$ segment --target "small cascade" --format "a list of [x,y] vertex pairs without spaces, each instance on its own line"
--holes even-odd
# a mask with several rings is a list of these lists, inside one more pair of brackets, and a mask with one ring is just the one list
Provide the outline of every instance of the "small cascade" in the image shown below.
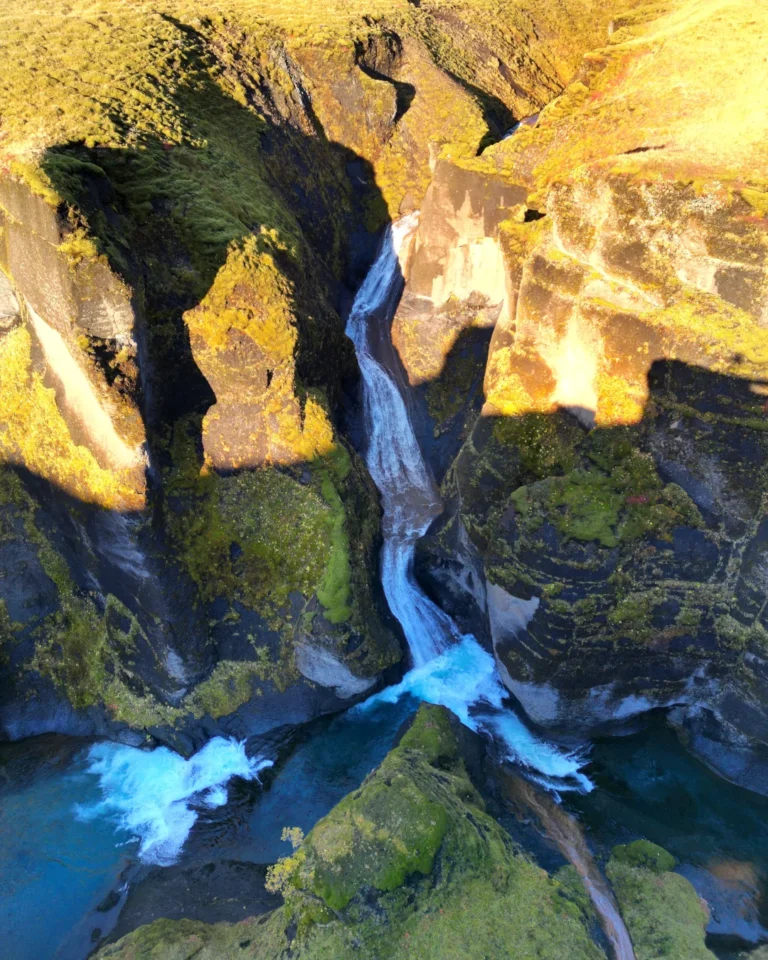
[[404,285],[400,259],[418,225],[417,212],[395,222],[386,232],[375,261],[354,300],[346,330],[355,347],[363,381],[364,414],[367,438],[366,463],[381,495],[383,510],[382,584],[389,606],[402,626],[414,667],[401,683],[372,697],[361,709],[379,701],[394,702],[405,694],[448,707],[468,728],[483,731],[497,743],[506,758],[523,764],[538,781],[554,790],[575,789],[590,791],[592,784],[580,770],[582,759],[536,738],[503,702],[507,695],[496,670],[494,659],[472,636],[462,636],[453,621],[427,597],[416,582],[413,569],[415,545],[443,506],[417,441],[404,398],[387,364],[388,326]]
[[540,822],[543,832],[559,849],[563,855],[577,870],[591,899],[602,928],[613,952],[614,960],[636,960],[630,937],[609,884],[596,864],[577,821],[548,796],[521,779],[508,777],[505,784],[510,797],[516,804],[531,811]]
[[414,213],[398,221],[387,231],[378,256],[356,296],[345,331],[354,344],[364,383],[363,399],[367,442],[366,464],[381,495],[384,510],[382,564],[382,583],[389,605],[403,628],[415,667],[424,666],[460,637],[453,623],[417,586],[413,573],[413,560],[416,543],[442,509],[439,496],[422,456],[403,397],[387,369],[374,355],[375,348],[369,319],[379,314],[395,304],[403,285],[399,253],[418,225],[418,214]]

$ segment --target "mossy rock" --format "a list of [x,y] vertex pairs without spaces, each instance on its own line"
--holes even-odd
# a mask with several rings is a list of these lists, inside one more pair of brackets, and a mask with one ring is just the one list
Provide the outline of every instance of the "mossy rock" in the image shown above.
[[676,861],[674,857],[661,847],[649,841],[640,839],[626,845],[615,846],[612,852],[612,860],[617,863],[621,863],[633,867],[645,869],[658,874],[672,871],[676,865]]
[[367,956],[390,960],[418,956],[427,960],[478,960],[505,955],[513,948],[517,960],[598,960],[605,955],[587,933],[591,917],[584,889],[573,872],[560,879],[550,877],[523,854],[496,821],[485,812],[483,802],[467,776],[449,713],[442,707],[422,706],[402,739],[367,780],[314,827],[293,856],[273,867],[272,879],[283,891],[287,903],[268,917],[209,927],[160,921],[136,931],[98,954],[99,960],[147,957],[156,960],[186,958],[184,951],[194,944],[199,960],[235,958],[326,960]]
[[708,910],[688,880],[678,874],[670,872],[675,864],[674,857],[657,845],[643,839],[615,848],[605,871],[614,891],[631,938],[637,960],[677,960],[684,957],[688,960],[714,960],[714,954],[705,946],[705,932],[708,921]]

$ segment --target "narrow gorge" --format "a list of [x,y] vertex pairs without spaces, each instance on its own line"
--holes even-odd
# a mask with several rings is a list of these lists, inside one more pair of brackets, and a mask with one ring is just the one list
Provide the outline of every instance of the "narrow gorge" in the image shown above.
[[58,2],[21,1],[0,16],[0,700],[0,914],[10,960],[301,958],[633,960],[759,960],[768,948],[768,32],[768,11],[744,0],[382,0]]

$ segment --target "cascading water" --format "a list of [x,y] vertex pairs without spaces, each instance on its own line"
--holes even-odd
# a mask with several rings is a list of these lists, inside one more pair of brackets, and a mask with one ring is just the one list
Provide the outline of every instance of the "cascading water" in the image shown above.
[[396,222],[387,233],[378,256],[356,296],[345,331],[354,344],[364,383],[364,412],[368,443],[366,463],[382,498],[384,510],[382,564],[382,582],[390,608],[402,625],[415,667],[424,666],[460,637],[453,623],[419,588],[413,576],[413,558],[416,543],[441,509],[440,499],[425,464],[401,393],[387,370],[373,355],[373,345],[369,335],[369,320],[390,305],[399,295],[402,285],[399,253],[416,229],[419,215],[412,214]]
[[443,507],[419,447],[403,396],[385,361],[386,350],[376,323],[387,324],[404,284],[400,260],[419,223],[416,212],[395,222],[386,232],[379,253],[355,299],[345,331],[355,346],[363,381],[364,414],[368,443],[365,460],[382,497],[383,511],[382,583],[389,606],[402,626],[414,666],[401,683],[374,696],[361,707],[384,700],[392,703],[407,692],[422,700],[445,705],[469,728],[486,732],[537,779],[551,788],[590,790],[593,785],[581,771],[579,756],[565,753],[535,737],[512,711],[503,708],[506,692],[499,679],[493,658],[472,636],[462,636],[451,619],[426,596],[414,579],[413,562],[416,543]]
[[77,818],[87,821],[101,816],[111,819],[132,836],[140,840],[138,856],[145,863],[168,865],[175,862],[198,816],[197,810],[222,806],[229,800],[225,784],[233,777],[257,781],[260,770],[273,765],[271,761],[260,757],[248,757],[243,742],[216,736],[188,760],[164,746],[148,751],[121,744],[107,742],[94,744],[88,752],[88,773],[98,776],[102,795],[101,802],[76,807]]

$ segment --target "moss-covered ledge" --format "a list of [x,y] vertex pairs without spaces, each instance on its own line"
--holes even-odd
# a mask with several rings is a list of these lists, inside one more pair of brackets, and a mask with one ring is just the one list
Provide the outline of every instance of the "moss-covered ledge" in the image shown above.
[[714,960],[714,954],[706,948],[704,936],[708,918],[708,909],[688,880],[673,872],[676,860],[664,849],[646,840],[638,840],[632,843],[615,847],[606,869],[633,943],[636,960],[681,960]]
[[362,785],[319,822],[304,840],[294,831],[287,831],[297,845],[296,852],[273,867],[269,885],[284,892],[285,905],[268,916],[212,926],[185,921],[160,920],[101,950],[97,958],[151,958],[155,960],[251,958],[262,960],[373,957],[388,960],[417,956],[426,960],[477,960],[514,953],[516,960],[597,960],[605,955],[589,937],[584,892],[571,878],[561,883],[530,861],[486,810],[464,767],[450,716],[442,707],[422,706],[398,745]]

